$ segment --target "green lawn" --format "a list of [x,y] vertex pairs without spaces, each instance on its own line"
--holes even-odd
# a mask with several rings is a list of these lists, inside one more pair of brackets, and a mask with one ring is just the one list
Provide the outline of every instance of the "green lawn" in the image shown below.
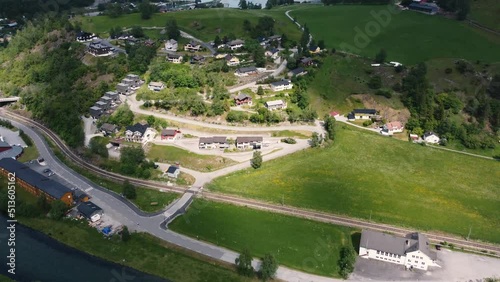
[[310,138],[311,135],[310,132],[305,132],[286,130],[281,130],[283,131],[278,131],[272,132],[271,136],[274,137],[291,137],[295,138],[304,139]]
[[[383,10],[388,10],[387,6],[372,6],[342,5],[325,7],[317,5],[296,8],[290,14],[302,24],[306,23],[316,40],[324,39],[328,48],[342,49],[371,58],[383,47],[387,50],[389,61],[397,61],[407,64],[413,64],[433,58],[462,58],[472,60],[480,60],[490,62],[500,62],[500,37],[473,28],[462,22],[447,19],[437,16],[431,16],[411,11],[403,11],[398,14],[392,14],[388,23],[385,27],[381,27],[371,14],[372,12],[379,13]],[[359,28],[365,34],[366,27],[370,28],[373,24],[377,25],[370,34],[375,35],[368,38],[368,43],[355,44],[358,33],[355,28]],[[342,44],[356,47],[356,50],[347,50]]]
[[178,218],[168,226],[173,230],[190,236],[238,251],[248,247],[254,257],[262,257],[267,253],[272,253],[276,257],[280,264],[308,272],[321,275],[339,277],[337,263],[341,246],[350,243],[352,229],[268,212],[255,210],[221,203],[211,202],[203,200],[196,200],[185,215]]
[[381,136],[349,127],[345,125],[339,125],[336,143],[331,147],[324,149],[310,149],[264,163],[259,170],[247,169],[215,180],[206,187],[213,191],[240,195],[281,204],[283,198],[286,205],[319,210],[367,219],[371,216],[374,221],[417,228],[421,230],[436,230],[466,236],[472,226],[471,238],[500,243],[500,187],[497,182],[500,177],[500,162],[472,157],[430,148]]
[[500,2],[497,0],[475,0],[471,2],[471,11],[469,15],[469,18],[480,23],[481,24],[495,30],[500,31]]
[[236,164],[236,162],[230,159],[218,156],[210,155],[201,155],[173,146],[165,146],[153,144],[147,153],[147,158],[163,163],[167,163],[174,164],[179,162],[181,166],[198,171],[208,172],[216,170]]
[[13,280],[6,276],[2,275],[0,275],[0,282],[13,282],[16,280]]
[[28,147],[23,149],[23,153],[19,159],[17,160],[20,162],[26,162],[32,160],[37,159],[39,155],[37,148],[34,146],[30,146]]
[[244,19],[248,19],[254,26],[257,22],[259,17],[269,15],[275,19],[275,31],[279,34],[286,33],[291,40],[298,40],[301,34],[297,27],[286,17],[283,10],[249,10],[227,9],[200,9],[198,10],[190,10],[171,13],[159,14],[154,14],[152,18],[148,20],[142,20],[139,13],[126,15],[116,18],[110,18],[106,16],[89,17],[79,18],[85,30],[100,33],[107,33],[113,26],[130,27],[135,25],[144,26],[149,26],[164,27],[169,19],[175,18],[180,28],[184,31],[202,40],[209,41],[213,40],[216,35],[224,36],[232,33],[239,37],[248,38],[248,36],[243,29],[243,23]]

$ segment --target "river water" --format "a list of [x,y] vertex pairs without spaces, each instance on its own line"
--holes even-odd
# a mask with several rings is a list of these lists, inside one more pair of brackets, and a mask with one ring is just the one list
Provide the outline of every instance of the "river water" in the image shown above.
[[16,225],[15,234],[15,241],[16,267],[14,276],[8,275],[6,267],[10,248],[7,244],[7,218],[0,214],[0,265],[0,274],[7,276],[17,281],[67,282],[161,282],[169,281],[139,271],[103,260],[67,246],[57,241],[42,233],[18,224]]

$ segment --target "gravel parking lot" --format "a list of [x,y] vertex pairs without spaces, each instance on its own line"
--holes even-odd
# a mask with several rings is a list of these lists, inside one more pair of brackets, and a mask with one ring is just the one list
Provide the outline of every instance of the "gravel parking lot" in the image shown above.
[[477,282],[484,281],[484,278],[493,277],[500,277],[500,259],[484,256],[452,251],[444,249],[438,252],[438,264],[442,266],[441,268],[431,268],[427,271],[415,270],[411,271],[405,270],[404,266],[373,260],[363,259],[358,257],[354,273],[349,280],[356,281],[440,281],[467,282],[472,281]]

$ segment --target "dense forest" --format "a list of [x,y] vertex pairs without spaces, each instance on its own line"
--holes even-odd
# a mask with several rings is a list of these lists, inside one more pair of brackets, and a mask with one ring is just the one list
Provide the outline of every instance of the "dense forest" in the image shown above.
[[75,7],[83,7],[88,6],[94,3],[94,0],[75,0],[53,1],[25,0],[0,0],[0,17],[5,18],[21,20],[19,19],[31,19],[39,15],[52,12],[56,13],[60,13]]

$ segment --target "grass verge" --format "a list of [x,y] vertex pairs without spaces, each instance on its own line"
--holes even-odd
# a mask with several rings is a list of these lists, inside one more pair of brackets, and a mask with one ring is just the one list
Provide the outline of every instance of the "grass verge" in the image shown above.
[[338,263],[340,248],[345,244],[350,244],[352,229],[293,217],[226,204],[197,199],[187,213],[174,221],[169,226],[172,230],[237,251],[248,248],[254,257],[262,257],[267,253],[272,253],[281,264],[304,271],[320,275],[338,277]]

